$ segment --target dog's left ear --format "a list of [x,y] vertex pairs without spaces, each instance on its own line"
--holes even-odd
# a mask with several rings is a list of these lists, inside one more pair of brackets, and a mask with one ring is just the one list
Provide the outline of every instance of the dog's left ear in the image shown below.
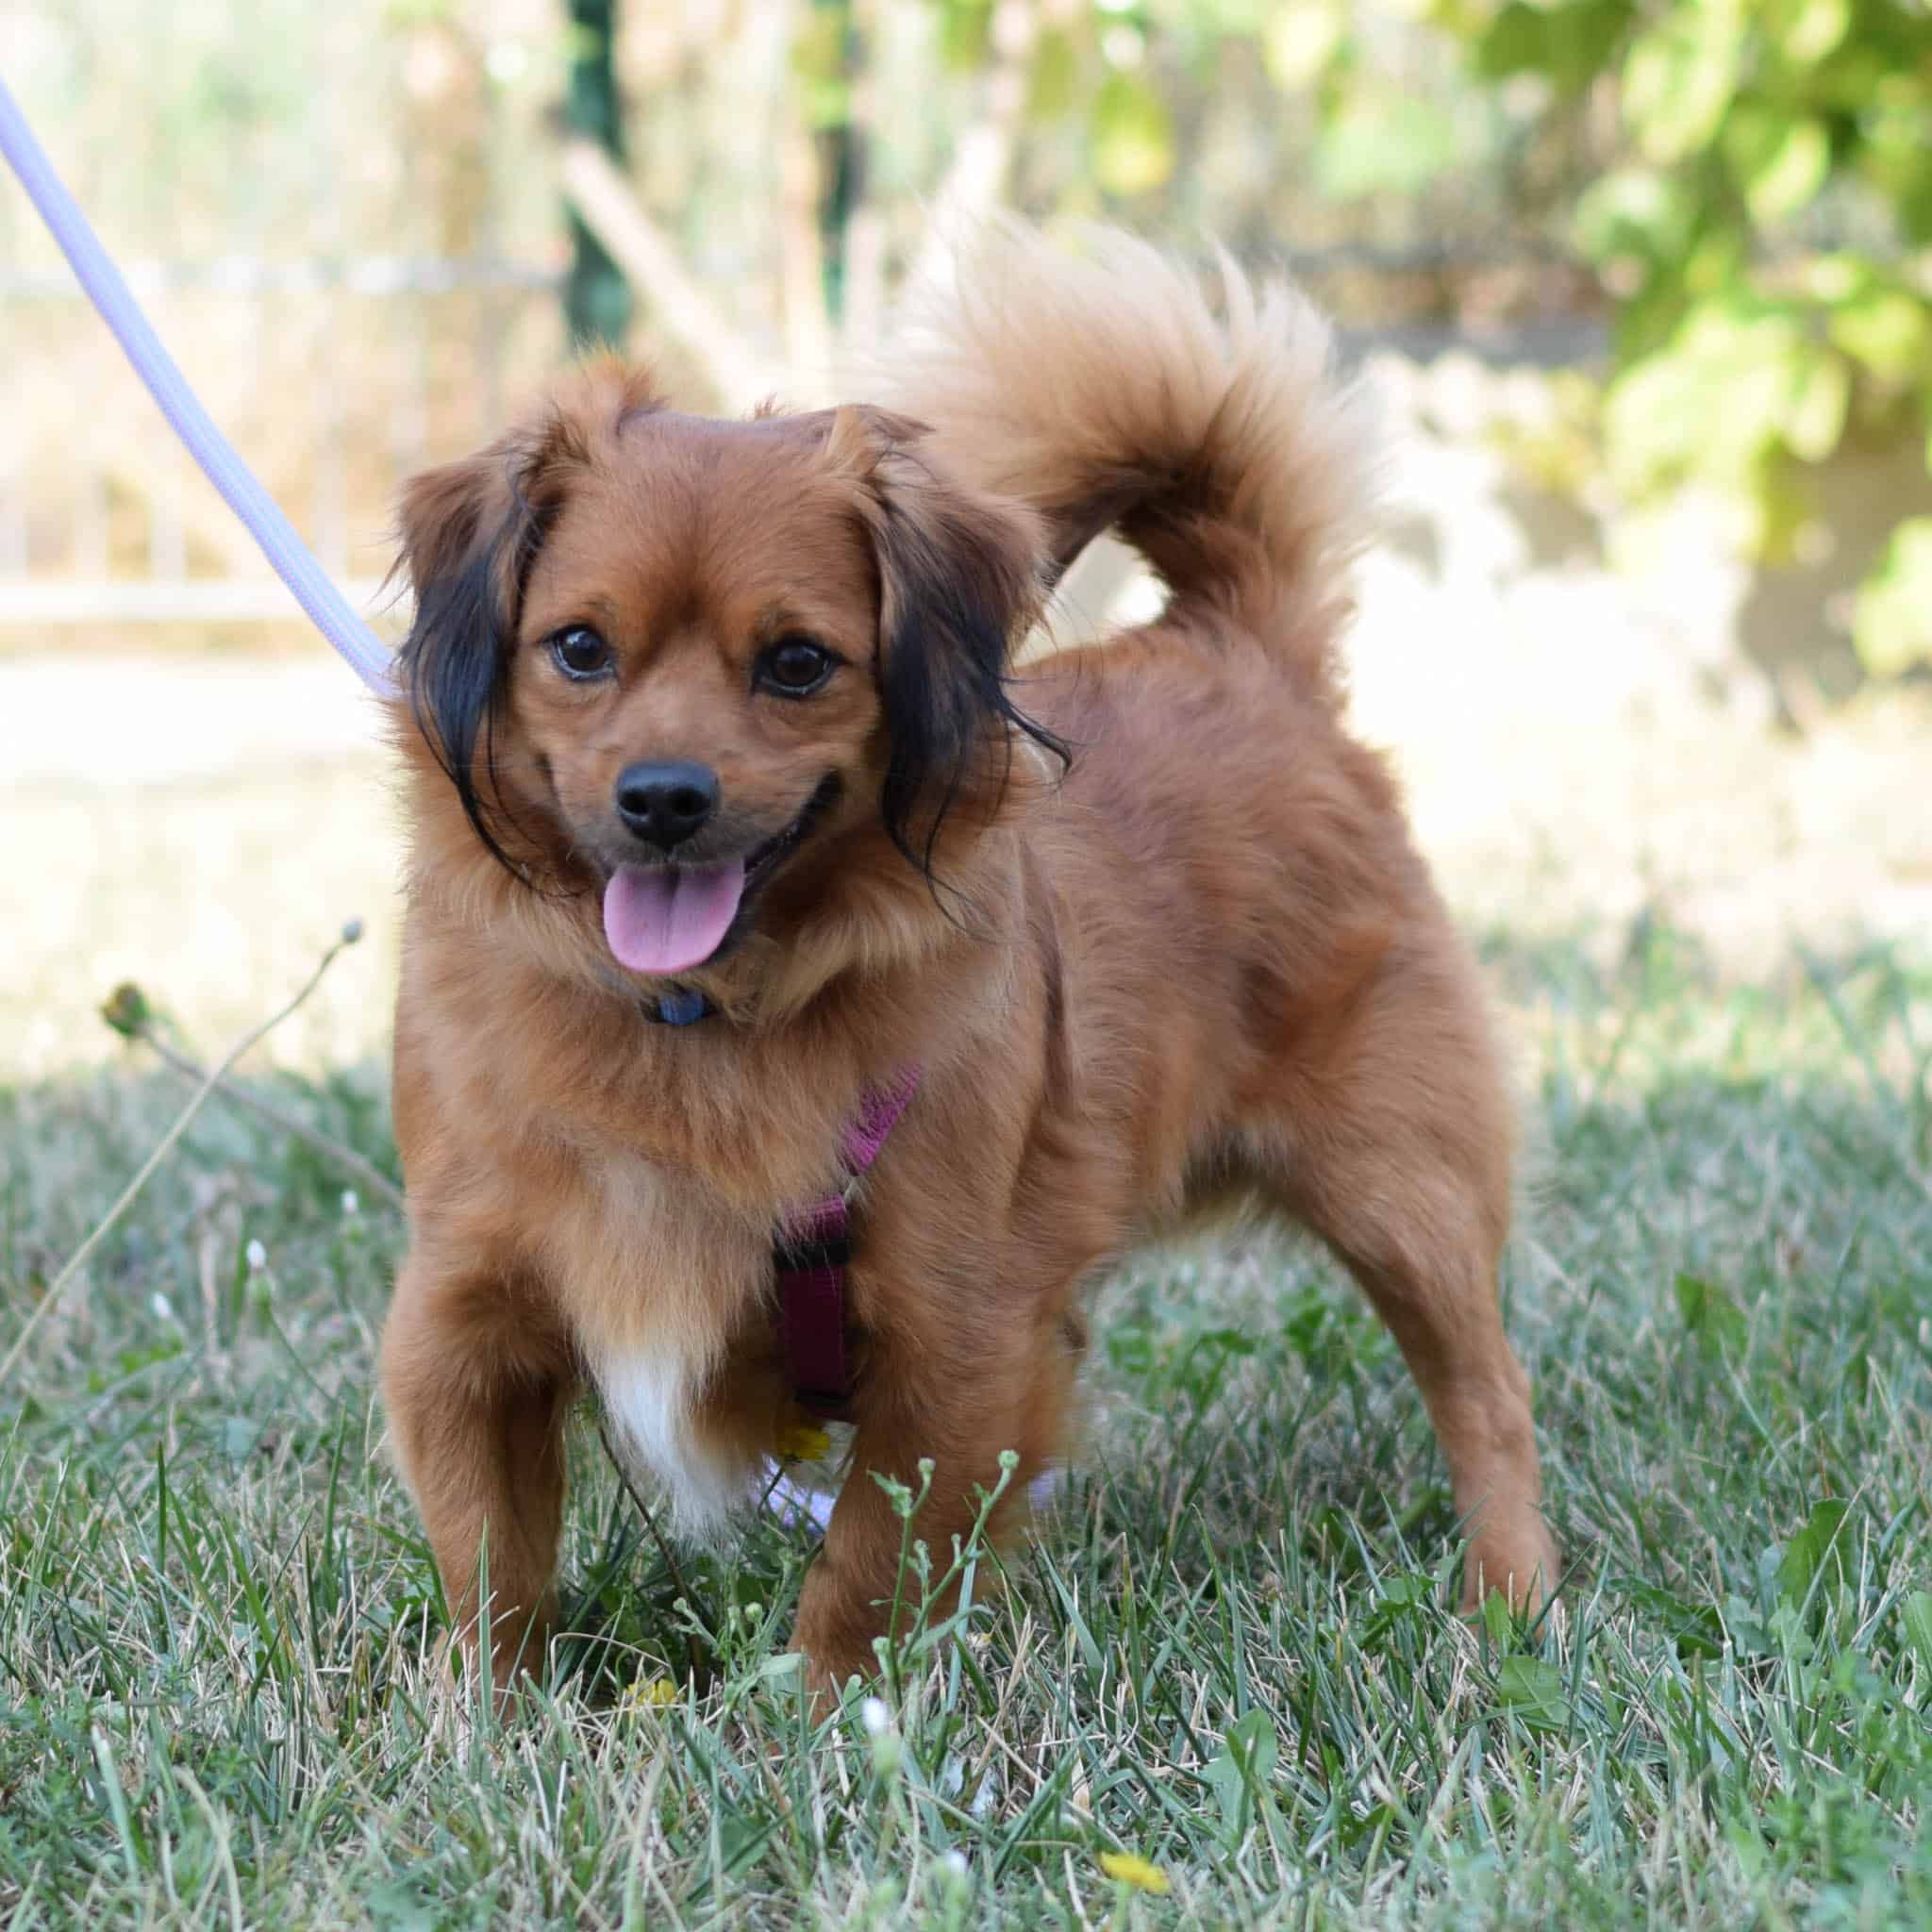
[[514,431],[472,456],[421,474],[407,481],[400,501],[401,572],[415,591],[416,616],[397,660],[415,729],[453,783],[466,815],[484,847],[510,871],[519,869],[502,843],[504,826],[491,754],[491,736],[508,670],[518,588],[541,529],[526,490],[541,445],[526,432]]
[[617,436],[630,417],[660,407],[649,371],[606,357],[590,361],[558,383],[552,397],[526,420],[475,454],[413,476],[400,494],[398,573],[408,577],[415,594],[416,617],[397,660],[415,729],[447,774],[479,841],[507,868],[522,876],[524,869],[502,843],[509,828],[492,757],[492,736],[505,697],[523,588],[573,472],[588,462],[593,438]]
[[1025,738],[1064,765],[1070,754],[1061,740],[1017,707],[1008,687],[1012,652],[1043,603],[1044,534],[1039,519],[1022,504],[970,490],[948,475],[925,441],[925,425],[889,411],[850,407],[834,412],[826,442],[827,459],[855,475],[877,566],[880,589],[878,675],[890,741],[882,795],[882,819],[896,845],[930,877],[940,828],[956,806],[990,814],[1008,783],[1016,738]]

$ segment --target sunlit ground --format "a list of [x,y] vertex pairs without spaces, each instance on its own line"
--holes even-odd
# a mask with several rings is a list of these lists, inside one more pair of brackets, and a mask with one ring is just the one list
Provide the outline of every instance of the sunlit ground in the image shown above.
[[[333,658],[197,660],[174,655],[75,660],[54,653],[0,659],[0,849],[6,853],[6,946],[0,952],[0,1077],[39,1077],[121,1052],[95,1009],[118,981],[136,979],[209,1051],[263,1016],[295,987],[346,918],[365,920],[368,941],[340,960],[313,1000],[261,1048],[262,1062],[311,1068],[367,1058],[385,1041],[397,923],[397,813],[375,710]],[[1855,707],[1801,741],[1714,709],[1632,705],[1603,686],[1614,669],[1553,638],[1540,655],[1518,638],[1421,636],[1387,603],[1373,608],[1356,654],[1358,717],[1407,777],[1419,835],[1458,912],[1477,934],[1582,936],[1607,958],[1646,911],[1696,937],[1722,969],[1749,977],[1788,968],[1796,939],[1836,954],[1870,935],[1922,944],[1932,932],[1932,704],[1906,695]]]

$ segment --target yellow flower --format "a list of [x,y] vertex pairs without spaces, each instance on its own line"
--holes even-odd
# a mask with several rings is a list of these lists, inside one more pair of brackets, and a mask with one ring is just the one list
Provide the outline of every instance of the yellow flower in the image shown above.
[[658,1676],[650,1679],[634,1681],[625,1690],[622,1702],[627,1711],[634,1713],[665,1707],[677,1702],[679,1693],[675,1683],[668,1676]]
[[1134,1854],[1120,1852],[1108,1852],[1100,1855],[1099,1863],[1107,1875],[1137,1889],[1158,1895],[1166,1895],[1170,1890],[1167,1875],[1158,1865]]
[[795,1420],[781,1426],[777,1434],[776,1450],[781,1459],[798,1461],[817,1461],[830,1451],[831,1440],[827,1431],[804,1420]]

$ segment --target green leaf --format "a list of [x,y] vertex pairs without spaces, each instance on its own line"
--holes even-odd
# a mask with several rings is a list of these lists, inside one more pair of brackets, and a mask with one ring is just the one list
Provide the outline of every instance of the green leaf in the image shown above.
[[1269,1804],[1269,1785],[1279,1753],[1274,1723],[1264,1710],[1250,1710],[1227,1731],[1221,1750],[1207,1767],[1204,1774],[1220,1805],[1224,1829],[1231,1840],[1238,1840],[1256,1812]]
[[1790,408],[1809,351],[1797,305],[1726,291],[1696,304],[1666,345],[1632,363],[1609,387],[1605,407],[1606,450],[1613,476],[1623,488],[1639,494],[1693,477],[1742,503],[1757,504],[1762,493],[1766,459],[1781,446]]
[[1514,1647],[1518,1630],[1518,1619],[1503,1591],[1491,1588],[1484,1596],[1478,1613],[1483,1630],[1491,1645],[1499,1652],[1508,1652]]
[[1547,69],[1551,78],[1564,92],[1574,96],[1593,85],[1611,64],[1619,44],[1630,27],[1634,10],[1631,0],[1574,0],[1550,12]]
[[807,124],[816,131],[842,125],[850,116],[850,83],[845,72],[845,21],[841,12],[830,9],[807,9],[791,48],[791,65],[800,106]]
[[1797,280],[1807,295],[1818,302],[1834,305],[1843,305],[1875,286],[1872,265],[1856,256],[1842,251],[1827,251],[1812,256],[1801,265]]
[[1907,519],[1896,528],[1877,571],[1859,588],[1854,607],[1853,638],[1859,659],[1874,677],[1899,675],[1916,663],[1932,661],[1932,516]]
[[1674,1285],[1675,1298],[1687,1330],[1697,1338],[1706,1355],[1715,1357],[1727,1352],[1741,1353],[1748,1339],[1748,1324],[1743,1312],[1724,1291],[1689,1274],[1678,1274]]
[[1646,158],[1661,165],[1677,161],[1710,145],[1736,87],[1743,40],[1744,18],[1740,8],[1715,0],[1681,0],[1659,23],[1636,40],[1625,61],[1622,93],[1623,113]]
[[1784,440],[1790,452],[1804,461],[1816,462],[1830,455],[1838,447],[1846,419],[1852,388],[1849,363],[1825,349],[1809,356],[1800,373],[1784,425]]
[[[1806,534],[1816,523],[1819,511],[1815,494],[1804,488],[1797,473],[1789,466],[1768,463],[1760,472],[1755,495],[1748,507],[1749,517],[1744,528],[1744,541],[1757,557],[1774,567],[1790,567],[1798,562]],[[1864,1359],[1857,1357],[1846,1371],[1847,1390],[1855,1389]]]
[[1627,0],[1573,0],[1564,5],[1536,4],[1536,0],[1509,0],[1477,34],[1474,48],[1475,67],[1486,78],[1500,79],[1525,73],[1541,75],[1564,94],[1574,94],[1589,86],[1604,70],[1629,24],[1631,9]]
[[1639,1585],[1631,1591],[1634,1603],[1657,1615],[1673,1640],[1679,1657],[1715,1658],[1723,1654],[1724,1631],[1722,1614],[1715,1605],[1690,1603],[1655,1585]]
[[1681,180],[1650,168],[1634,166],[1613,170],[1591,184],[1578,199],[1572,230],[1578,249],[1594,261],[1603,262],[1622,256],[1636,255],[1654,261],[1681,256],[1688,244],[1697,218],[1696,202]]
[[1308,88],[1328,67],[1343,43],[1348,20],[1343,8],[1330,0],[1294,0],[1275,8],[1262,34],[1263,65],[1274,83],[1287,92]]
[[1749,174],[1744,189],[1751,212],[1761,224],[1774,224],[1798,213],[1815,199],[1826,177],[1830,163],[1830,143],[1822,121],[1805,118],[1786,125],[1775,145]]
[[1047,29],[1041,34],[1029,75],[1026,119],[1032,126],[1058,120],[1071,111],[1076,99],[1079,76],[1077,55],[1070,35],[1060,29]]
[[941,51],[945,66],[955,70],[970,70],[982,64],[990,52],[992,0],[945,0],[941,8]]
[[1777,1569],[1780,1600],[1795,1608],[1803,1606],[1818,1579],[1818,1598],[1827,1600],[1844,1587],[1846,1579],[1843,1529],[1848,1506],[1841,1499],[1826,1498],[1813,1505],[1806,1523],[1786,1545]]
[[1509,0],[1480,33],[1474,47],[1476,71],[1489,79],[1504,78],[1524,72],[1543,72],[1549,64],[1551,15],[1544,9],[1525,4],[1525,0]]
[[1851,21],[1850,0],[1774,0],[1767,8],[1767,28],[1783,59],[1798,68],[1818,62],[1834,50],[1843,39]]
[[718,1822],[717,1830],[720,1861],[725,1874],[734,1874],[750,1866],[780,1823],[775,1816],[758,1817],[740,1810],[727,1810]]
[[1093,126],[1093,168],[1098,184],[1115,195],[1142,194],[1166,183],[1173,171],[1175,152],[1173,122],[1167,105],[1143,78],[1130,73],[1111,73],[1096,97]]
[[1558,1730],[1566,1724],[1568,1714],[1561,1674],[1557,1666],[1541,1658],[1518,1654],[1506,1657],[1498,1667],[1496,1688],[1498,1702],[1533,1729]]
[[1923,78],[1897,73],[1885,76],[1871,98],[1861,98],[1856,106],[1856,139],[1846,142],[1846,160],[1866,190],[1888,203],[1908,242],[1923,242],[1932,236],[1932,142],[1927,139],[1928,121],[1932,121],[1932,72]]
[[1419,1573],[1385,1578],[1378,1591],[1376,1602],[1360,1626],[1358,1640],[1365,1653],[1377,1653],[1386,1648],[1388,1636],[1396,1626],[1428,1616],[1437,1591],[1433,1577]]
[[1877,286],[1868,289],[1834,310],[1826,325],[1831,340],[1870,372],[1884,380],[1903,381],[1922,373],[1932,339],[1932,315],[1925,301],[1897,287]]
[[[1276,9],[1277,0],[1167,0],[1145,8],[1158,25],[1172,25],[1206,41],[1260,34],[1271,14]],[[1129,0],[1123,8],[1117,1],[1112,10],[1133,13],[1139,9],[1139,0]]]
[[1314,177],[1320,192],[1343,201],[1380,192],[1414,194],[1454,167],[1461,153],[1455,124],[1445,109],[1420,98],[1357,89],[1322,130],[1314,154]]
[[1916,1654],[1923,1667],[1932,1672],[1932,1592],[1922,1591],[1911,1593],[1901,1607],[1901,1628],[1906,1641]]

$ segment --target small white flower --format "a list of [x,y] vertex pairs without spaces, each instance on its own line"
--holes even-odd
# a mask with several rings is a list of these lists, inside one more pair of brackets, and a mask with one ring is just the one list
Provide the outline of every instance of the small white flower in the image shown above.
[[260,1274],[267,1266],[267,1251],[260,1239],[250,1239],[244,1251],[246,1263],[251,1273]]
[[883,1736],[891,1727],[891,1713],[886,1704],[876,1696],[866,1698],[861,1707],[861,1722],[869,1736],[875,1738]]
[[963,1879],[968,1874],[968,1861],[964,1853],[954,1848],[944,1854],[941,1862],[943,1869],[948,1875],[957,1880]]
[[341,1199],[341,1208],[342,1215],[346,1218],[354,1218],[359,1211],[359,1196],[354,1189],[343,1190]]
[[173,1323],[175,1319],[175,1310],[169,1298],[163,1293],[157,1291],[151,1296],[150,1307],[153,1313],[158,1320]]

